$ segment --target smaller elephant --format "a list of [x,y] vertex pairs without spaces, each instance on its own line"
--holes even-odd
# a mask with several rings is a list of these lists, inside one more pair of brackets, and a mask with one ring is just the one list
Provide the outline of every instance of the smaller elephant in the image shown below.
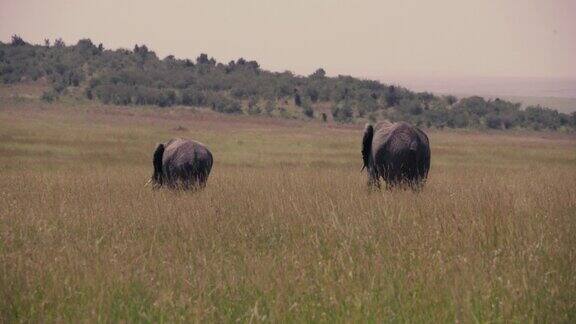
[[179,188],[184,190],[197,189],[205,187],[207,181],[213,164],[213,156],[206,146],[198,142],[191,140],[179,138],[175,138],[165,143],[158,145],[153,155],[153,162],[154,172],[151,179],[154,188],[159,188],[165,185],[171,189],[175,189]]
[[430,145],[427,135],[420,129],[404,122],[393,123],[387,122],[380,122],[373,126],[369,124],[365,127],[362,146],[363,168],[367,169],[370,187],[380,187],[380,178],[384,178],[388,188],[398,185],[406,184],[415,189],[420,188],[427,178],[430,166]]

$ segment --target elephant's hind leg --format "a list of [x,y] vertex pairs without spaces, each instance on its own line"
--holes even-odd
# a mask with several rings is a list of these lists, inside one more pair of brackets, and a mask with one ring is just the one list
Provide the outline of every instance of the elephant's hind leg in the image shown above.
[[380,183],[380,177],[378,173],[375,169],[371,168],[368,173],[368,188],[371,190],[379,190],[381,186]]

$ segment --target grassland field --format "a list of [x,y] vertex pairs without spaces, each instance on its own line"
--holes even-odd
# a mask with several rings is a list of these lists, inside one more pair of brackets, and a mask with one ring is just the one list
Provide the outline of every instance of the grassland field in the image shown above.
[[[428,182],[420,193],[404,190],[369,192],[361,168],[360,146],[362,125],[343,127],[332,124],[280,120],[262,117],[226,116],[191,109],[121,108],[92,104],[42,103],[34,99],[5,98],[0,100],[0,322],[462,322],[575,323],[576,317],[576,140],[573,135],[429,130],[433,162]],[[208,145],[216,160],[206,189],[196,193],[154,191],[143,185],[152,173],[152,153],[157,143],[176,136],[194,138]]]

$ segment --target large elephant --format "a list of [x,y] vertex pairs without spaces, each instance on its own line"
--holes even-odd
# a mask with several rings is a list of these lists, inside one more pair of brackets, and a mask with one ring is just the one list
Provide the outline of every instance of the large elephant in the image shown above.
[[387,122],[379,122],[373,126],[369,124],[365,127],[362,146],[363,166],[362,170],[367,169],[370,187],[380,187],[380,178],[384,179],[387,184],[388,188],[402,184],[406,184],[413,188],[419,188],[427,178],[430,166],[430,149],[428,137],[422,130],[404,122],[393,123]]
[[213,164],[213,158],[211,153],[206,146],[196,141],[178,138],[176,138],[164,143],[158,145],[154,153],[153,158],[154,173],[151,179],[154,188],[159,188],[165,185],[172,189],[180,188],[185,190],[202,188],[205,186]]

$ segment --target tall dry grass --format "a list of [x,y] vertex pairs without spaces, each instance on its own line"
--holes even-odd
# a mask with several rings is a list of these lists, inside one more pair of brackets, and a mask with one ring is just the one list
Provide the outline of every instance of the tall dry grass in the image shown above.
[[[0,112],[0,319],[4,322],[231,321],[526,322],[575,322],[576,316],[576,146],[574,140],[492,134],[431,132],[432,166],[429,181],[423,192],[399,191],[368,193],[359,152],[360,130],[331,129],[318,125],[270,125],[260,121],[203,119],[199,114],[147,111],[126,115],[116,110],[94,112],[67,110],[50,106],[44,110],[2,108]],[[195,194],[154,191],[142,186],[151,173],[151,153],[156,143],[175,135],[195,138],[209,145],[216,161],[206,190]],[[184,125],[189,131],[171,131],[177,125]]]

